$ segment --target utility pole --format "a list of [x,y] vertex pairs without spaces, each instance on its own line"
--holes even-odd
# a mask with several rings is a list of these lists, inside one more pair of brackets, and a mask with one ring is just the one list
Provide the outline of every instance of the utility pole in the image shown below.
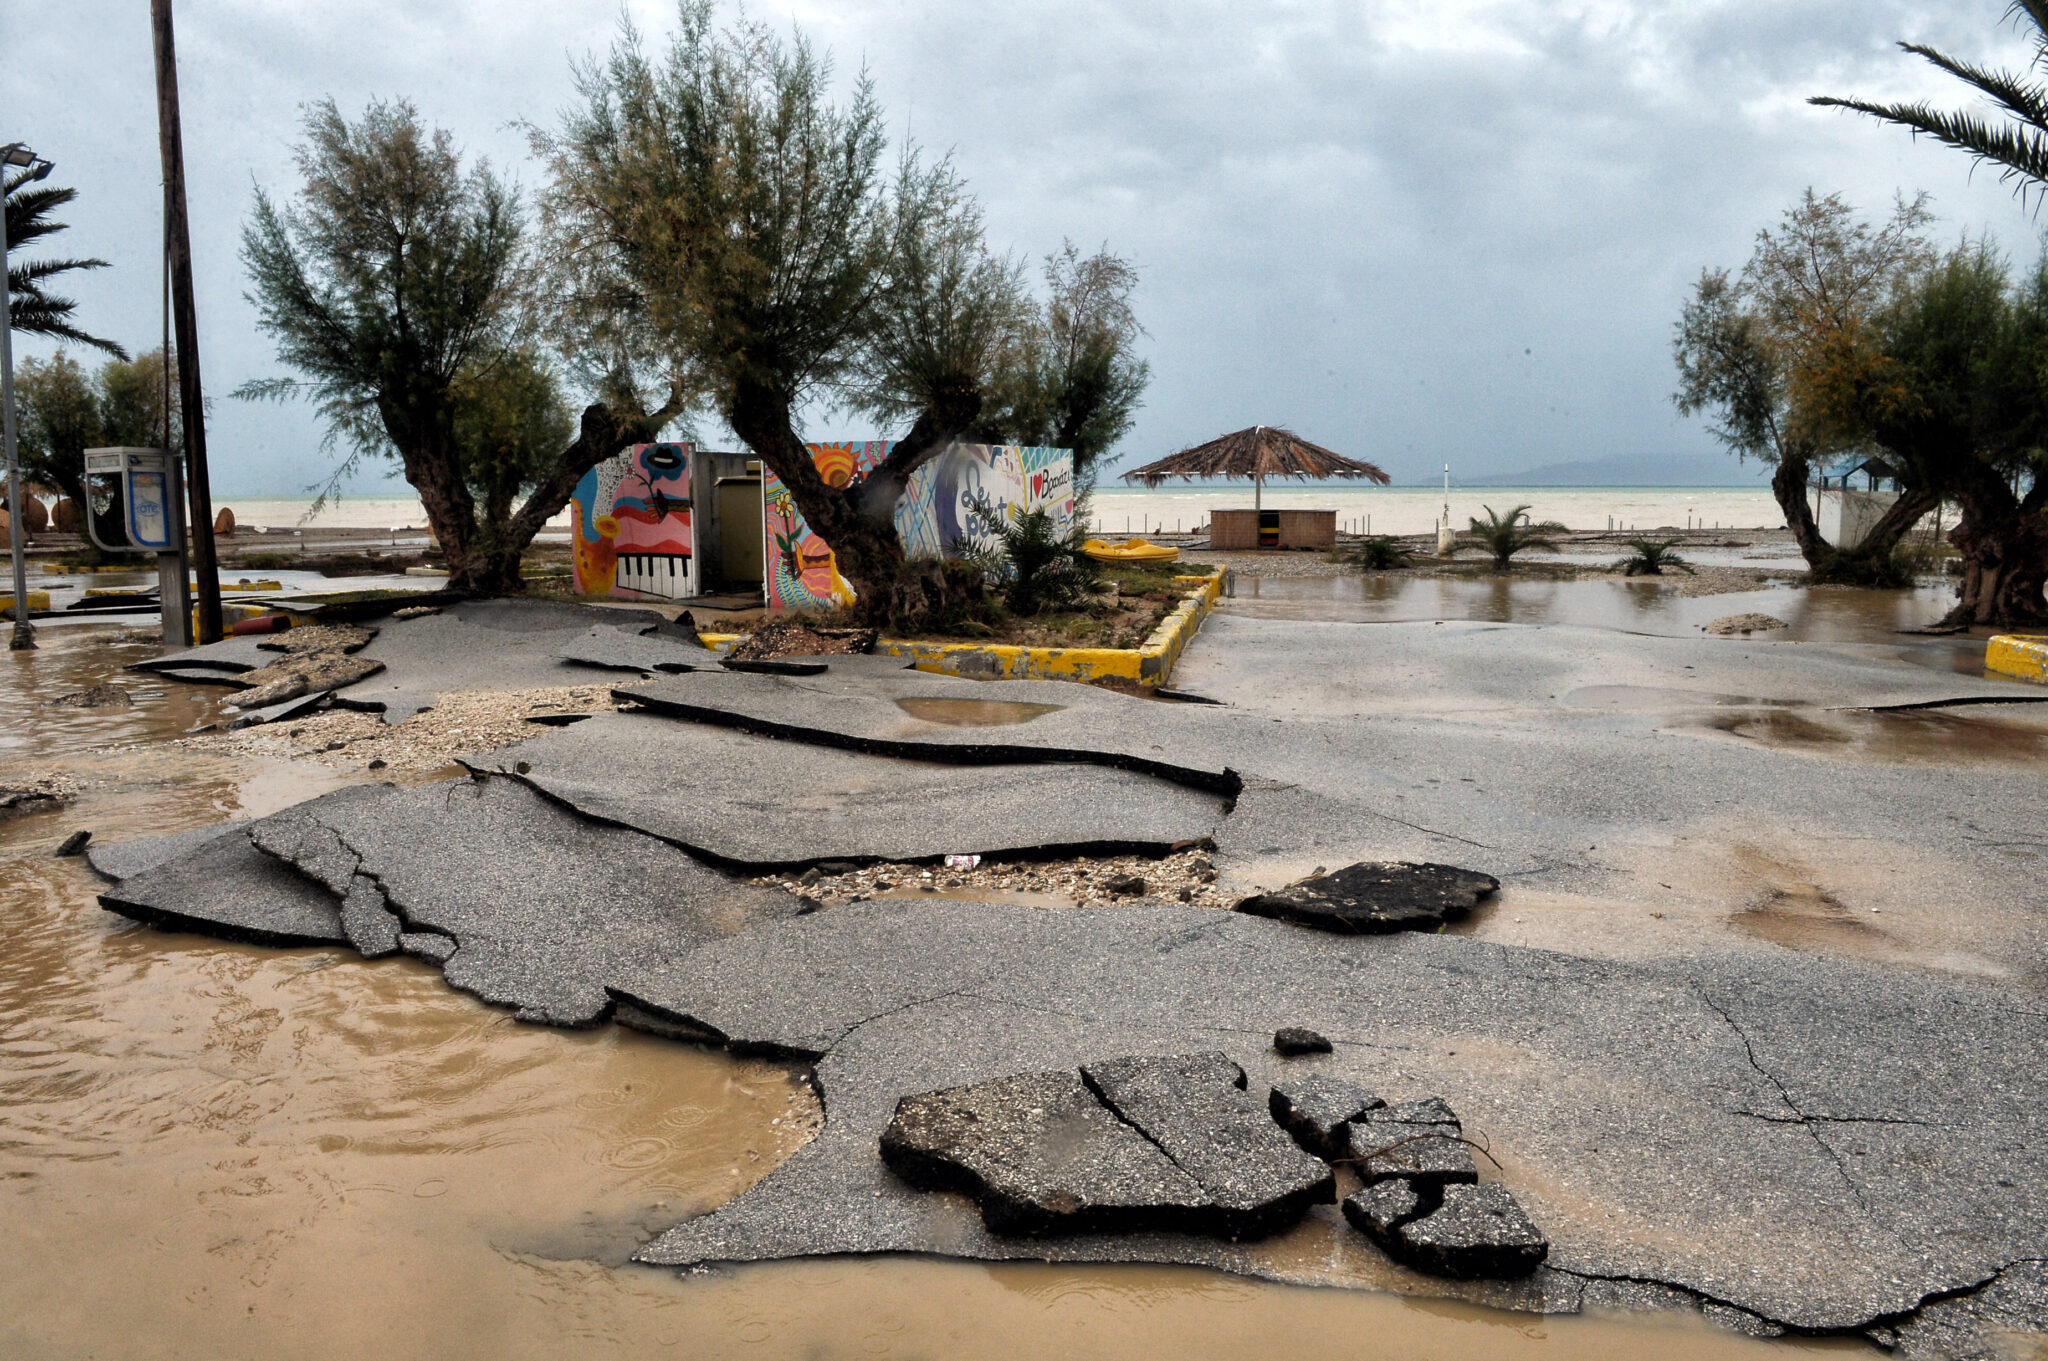
[[172,302],[176,336],[185,455],[184,478],[189,498],[189,518],[199,617],[198,641],[202,644],[220,641],[224,631],[205,440],[203,399],[198,348],[171,5],[171,0],[151,0],[166,232],[169,243]]
[[[11,569],[15,622],[9,643],[10,650],[31,650],[36,648],[34,627],[29,620],[25,556],[27,520],[18,455],[11,347],[11,300],[9,292],[4,214],[0,214],[0,441],[4,441],[8,505]],[[0,148],[0,177],[15,169],[25,171],[27,181],[39,181],[47,176],[53,166],[18,142]]]

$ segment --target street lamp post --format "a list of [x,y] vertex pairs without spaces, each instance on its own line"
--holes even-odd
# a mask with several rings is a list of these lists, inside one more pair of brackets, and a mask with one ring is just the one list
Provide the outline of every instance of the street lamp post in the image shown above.
[[[4,439],[8,484],[8,499],[15,620],[10,642],[10,650],[34,649],[34,627],[29,620],[25,554],[27,526],[19,464],[11,348],[11,298],[8,284],[7,253],[4,212],[0,210],[0,439]],[[0,146],[0,176],[12,169],[27,169],[30,181],[45,179],[53,167],[51,162],[42,159],[20,142]]]

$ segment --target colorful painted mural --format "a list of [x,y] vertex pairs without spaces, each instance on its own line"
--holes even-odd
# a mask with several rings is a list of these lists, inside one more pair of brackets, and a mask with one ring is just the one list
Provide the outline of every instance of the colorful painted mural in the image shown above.
[[689,444],[657,443],[636,446],[586,472],[571,500],[571,530],[575,587],[581,593],[637,598],[685,598],[696,594]]
[[[819,609],[851,603],[855,593],[838,571],[829,545],[809,527],[785,484],[765,467],[762,474],[764,535],[764,597],[770,610]],[[814,443],[806,446],[823,479],[831,486],[843,488],[869,472],[887,454],[891,441]]]
[[[898,534],[910,556],[944,557],[962,540],[978,537],[967,507],[981,496],[1013,515],[1043,506],[1052,509],[1063,531],[1073,523],[1072,455],[1067,450],[1013,446],[958,445],[914,471],[893,517]],[[854,591],[838,571],[829,546],[808,527],[783,482],[764,471],[765,597],[771,610],[820,609],[852,602]],[[807,448],[829,485],[842,487],[865,475],[888,455],[892,441],[808,444]]]

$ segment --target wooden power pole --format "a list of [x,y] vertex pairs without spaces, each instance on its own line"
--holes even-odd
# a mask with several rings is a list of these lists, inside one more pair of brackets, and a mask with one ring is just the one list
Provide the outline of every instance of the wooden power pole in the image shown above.
[[151,0],[165,216],[185,451],[184,481],[188,494],[200,644],[221,640],[224,630],[205,440],[204,415],[184,171],[171,0]]

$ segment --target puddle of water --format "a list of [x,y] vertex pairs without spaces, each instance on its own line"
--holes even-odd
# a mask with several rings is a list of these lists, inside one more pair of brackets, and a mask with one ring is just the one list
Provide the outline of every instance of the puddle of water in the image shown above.
[[1773,890],[1765,901],[1734,916],[1731,923],[1740,931],[1794,949],[1850,954],[1870,958],[1888,958],[1900,952],[1898,943],[1867,917],[1859,917],[1829,893],[1811,884]]
[[[1183,1268],[986,1265],[906,1258],[799,1261],[689,1277],[617,1264],[653,1231],[741,1192],[809,1137],[819,1112],[808,1087],[784,1069],[606,1027],[585,1033],[519,1025],[408,960],[366,963],[341,950],[258,950],[137,927],[98,910],[90,871],[48,852],[75,825],[113,840],[268,812],[348,780],[321,767],[205,756],[169,747],[105,752],[103,744],[172,736],[213,703],[210,694],[167,685],[165,703],[8,728],[0,764],[58,763],[87,777],[74,805],[8,821],[0,848],[0,1196],[0,1356],[74,1355],[352,1358],[372,1354],[489,1358],[620,1357],[1269,1357],[1279,1337],[1296,1356],[1762,1358],[1831,1344],[1759,1344],[1687,1316],[1536,1318],[1362,1290],[1300,1290]],[[106,642],[69,630],[65,644],[0,662],[0,705],[105,680]],[[1340,1230],[1316,1222],[1293,1238],[1311,1272]],[[1349,1255],[1379,1261],[1358,1239]]]
[[950,726],[1003,726],[1021,724],[1064,707],[1060,705],[945,697],[916,697],[896,700],[898,706],[911,716],[926,722]]
[[1713,717],[1707,728],[1780,749],[1831,753],[1893,763],[2033,764],[2048,760],[2048,722],[2018,715],[1995,717],[1939,710],[1791,712],[1783,709],[1762,708]]

